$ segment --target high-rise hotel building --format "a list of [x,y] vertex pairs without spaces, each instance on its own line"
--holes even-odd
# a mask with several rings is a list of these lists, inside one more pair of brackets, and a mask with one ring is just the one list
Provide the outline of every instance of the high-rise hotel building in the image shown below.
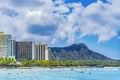
[[48,47],[46,44],[39,44],[41,43],[35,45],[35,47],[36,51],[35,49],[36,52],[35,53],[35,59],[38,60],[49,60]]
[[15,41],[15,39],[10,37],[12,36],[11,35],[3,33],[4,32],[0,32],[0,57],[7,58],[13,56],[15,56],[15,58],[17,61],[30,60],[49,60],[48,46],[44,44],[38,43],[36,43],[32,41]]
[[11,41],[11,54],[15,59],[16,49],[16,43],[15,38],[12,38]]
[[11,35],[10,34],[6,34],[2,32],[0,32],[0,57],[7,58],[11,56],[12,56],[11,51],[12,51],[11,48]]
[[34,45],[35,47],[34,42],[30,41],[24,41],[22,42],[16,42],[16,53],[15,57],[17,61],[28,60],[34,60],[35,58],[34,59],[35,49]]
[[44,44],[37,43],[30,41],[24,41],[22,42],[16,42],[16,53],[15,57],[17,61],[20,61],[28,59],[29,60],[49,60],[48,46]]

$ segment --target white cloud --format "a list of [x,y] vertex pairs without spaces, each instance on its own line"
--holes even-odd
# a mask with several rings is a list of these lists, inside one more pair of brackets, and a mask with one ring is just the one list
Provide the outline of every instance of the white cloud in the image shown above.
[[[80,3],[70,3],[66,4],[65,5],[64,0],[58,0],[54,2],[53,2],[50,0],[26,0],[28,1],[27,5],[25,2],[27,1],[21,0],[5,0],[0,0],[0,31],[3,31],[7,33],[10,33],[18,39],[16,40],[32,40],[39,41],[50,44],[54,44],[58,41],[63,40],[67,38],[67,43],[73,43],[75,40],[75,36],[76,32],[80,32],[79,36],[77,37],[82,37],[88,35],[98,35],[98,42],[102,42],[107,41],[111,39],[116,36],[117,36],[117,31],[120,31],[120,11],[119,7],[120,5],[120,1],[118,0],[108,0],[109,3],[103,3],[103,2],[99,0],[95,3],[93,3],[86,7],[82,6],[82,4]],[[52,27],[56,30],[55,31],[53,30],[54,33],[50,35],[37,35],[28,31],[28,28],[32,25],[39,25],[47,27],[48,26],[55,25]],[[10,16],[10,15],[14,15],[15,16]],[[47,30],[44,31],[47,33]],[[17,13],[16,14],[16,15],[13,14]]]
[[[117,14],[120,14],[120,10],[116,9],[120,6],[118,6],[115,4],[102,3],[101,1],[97,1],[97,2],[90,5],[85,8],[82,8],[78,7],[79,10],[75,10],[71,13],[70,18],[71,19],[76,22],[74,22],[74,24],[78,24],[80,32],[81,32],[81,36],[89,35],[90,34],[97,35],[99,36],[98,41],[98,42],[102,42],[103,40],[103,42],[109,40],[115,36],[117,36],[117,32],[120,28],[119,24],[120,26],[119,20],[120,22],[120,18],[118,20],[118,18],[120,15]],[[114,16],[119,15],[116,17]],[[76,7],[75,9],[77,9]],[[115,7],[112,7],[113,6]]]

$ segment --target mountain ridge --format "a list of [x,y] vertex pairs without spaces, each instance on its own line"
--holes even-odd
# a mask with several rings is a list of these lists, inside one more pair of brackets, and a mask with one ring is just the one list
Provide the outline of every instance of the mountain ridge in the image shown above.
[[74,43],[74,44],[64,47],[49,47],[49,51],[51,56],[50,55],[50,59],[55,60],[108,60],[106,61],[111,60],[112,60],[112,59],[97,52],[95,52],[91,50],[83,43]]

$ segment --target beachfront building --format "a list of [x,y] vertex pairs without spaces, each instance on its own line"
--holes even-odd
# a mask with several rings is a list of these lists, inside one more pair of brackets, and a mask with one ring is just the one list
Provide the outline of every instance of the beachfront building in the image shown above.
[[38,43],[35,45],[35,59],[38,60],[49,60],[49,59],[48,46],[46,44],[42,44]]
[[16,52],[15,57],[17,61],[30,60],[49,60],[48,46],[45,44],[35,43],[37,44],[33,43],[35,42],[29,41],[24,42],[26,41],[22,42],[16,42]]
[[16,42],[16,53],[15,58],[17,61],[30,60],[34,60],[35,58],[34,59],[35,49],[35,43],[32,41],[25,41],[21,42]]
[[14,57],[15,59],[16,51],[16,43],[15,38],[12,38],[11,41],[11,53],[12,57]]
[[12,55],[11,52],[11,35],[9,34],[5,34],[4,32],[0,32],[0,57],[7,58],[11,56]]
[[11,37],[11,35],[9,34],[5,34],[4,32],[0,32],[0,57],[5,58],[10,58],[8,57],[14,58],[18,61],[29,60],[49,60],[49,56],[48,47],[46,44],[36,43],[32,41],[16,41],[15,38]]

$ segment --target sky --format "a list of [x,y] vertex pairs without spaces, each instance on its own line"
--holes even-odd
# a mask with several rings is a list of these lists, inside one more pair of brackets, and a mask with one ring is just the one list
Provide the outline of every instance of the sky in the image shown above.
[[10,34],[18,40],[29,40],[46,44],[48,44],[48,46],[60,47],[67,46],[74,43],[84,43],[92,50],[100,53],[111,58],[118,59],[120,59],[120,11],[119,6],[120,8],[120,0],[0,0],[0,31],[3,32]]

